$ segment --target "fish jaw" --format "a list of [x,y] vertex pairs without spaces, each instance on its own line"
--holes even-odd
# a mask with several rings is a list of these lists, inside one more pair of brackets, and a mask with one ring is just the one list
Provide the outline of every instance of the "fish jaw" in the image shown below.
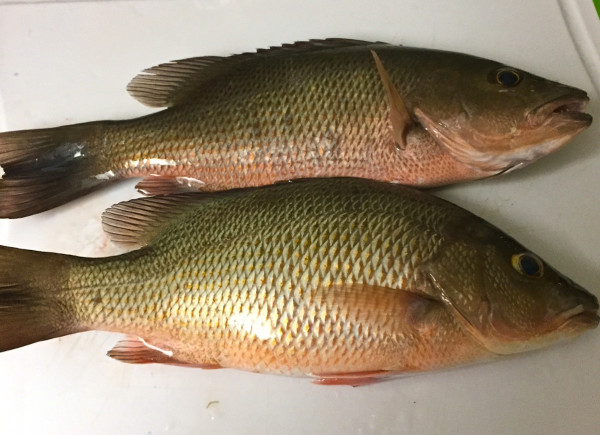
[[572,139],[590,126],[593,120],[592,116],[584,111],[589,101],[587,94],[580,90],[576,96],[570,96],[560,97],[540,106],[529,113],[527,117],[528,126],[523,127],[523,134],[527,142],[540,144],[529,147],[522,147],[515,155],[515,160],[527,164],[532,162],[543,156],[559,149]]
[[478,321],[474,321],[457,309],[449,298],[445,297],[449,309],[454,315],[456,319],[473,338],[477,342],[494,355],[501,356],[541,349],[576,337],[591,329],[595,329],[600,322],[597,299],[592,294],[586,294],[585,300],[581,300],[579,304],[556,315],[549,319],[544,330],[535,335],[528,333],[523,334],[504,323],[504,319],[487,304],[483,303]]
[[495,338],[490,339],[490,335],[482,341],[486,348],[498,355],[505,355],[539,349],[574,338],[589,330],[595,329],[600,322],[600,318],[598,315],[598,304],[596,298],[591,295],[587,295],[590,297],[575,306],[562,312],[550,319],[547,325],[547,331],[536,337],[521,337],[514,335],[514,331],[509,331],[502,328],[493,328],[497,338],[501,333],[505,335],[504,340],[499,340]]
[[525,166],[559,149],[580,133],[589,127],[592,122],[592,116],[584,111],[590,99],[585,92],[577,90],[577,94],[559,97],[537,107],[528,113],[523,122],[504,134],[487,134],[483,130],[470,128],[468,116],[465,112],[452,121],[436,121],[419,108],[415,108],[415,114],[422,125],[432,136],[454,159],[483,173],[494,175],[508,172]]
[[466,313],[440,288],[441,298],[455,318],[475,340],[491,353],[498,356],[524,352],[539,349],[574,338],[589,330],[596,328],[600,322],[600,317],[598,313],[599,305],[596,297],[569,279],[563,276],[548,293],[562,296],[555,298],[553,303],[546,306],[544,310],[538,313],[537,318],[533,325],[529,325],[525,328],[519,327],[503,311],[493,299],[493,295],[488,292],[488,297],[480,301],[479,308],[476,315]]
[[559,330],[569,333],[590,329],[595,329],[600,322],[600,318],[598,315],[597,310],[591,310],[582,305],[576,307],[568,314],[566,319],[559,328]]
[[577,300],[572,308],[566,309],[556,317],[558,325],[556,330],[568,337],[578,334],[590,329],[595,329],[600,322],[600,318],[598,311],[600,307],[597,298],[575,283],[565,278],[570,285],[577,289]]
[[579,131],[588,127],[592,121],[592,116],[584,111],[590,99],[584,91],[579,91],[574,95],[570,95],[558,97],[537,107],[528,113],[528,119],[532,125],[563,125],[576,131]]

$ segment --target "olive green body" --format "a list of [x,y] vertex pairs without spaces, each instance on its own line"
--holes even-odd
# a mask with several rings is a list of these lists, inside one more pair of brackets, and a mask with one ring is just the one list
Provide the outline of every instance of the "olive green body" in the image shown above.
[[147,247],[118,257],[103,259],[77,259],[70,268],[69,300],[80,328],[117,331],[137,335],[154,345],[174,351],[173,358],[195,365],[218,365],[258,371],[294,374],[345,372],[422,370],[468,362],[490,354],[465,333],[435,295],[420,266],[435,257],[447,222],[455,211],[442,208],[436,199],[396,187],[351,180],[316,181],[227,194],[220,197],[175,205],[186,211],[174,217]]
[[97,172],[113,171],[115,177],[143,176],[149,174],[193,178],[195,185],[207,190],[266,185],[277,181],[308,177],[331,176],[352,176],[417,185],[436,185],[479,177],[486,174],[456,161],[417,123],[409,130],[406,149],[400,150],[395,143],[390,123],[390,110],[384,86],[376,68],[371,51],[377,52],[409,108],[438,91],[435,70],[453,65],[461,69],[470,67],[469,62],[483,62],[489,69],[501,64],[460,54],[392,46],[384,43],[306,52],[256,56],[224,69],[223,73],[201,83],[186,95],[184,100],[164,111],[146,117],[109,125],[98,136],[104,151]]

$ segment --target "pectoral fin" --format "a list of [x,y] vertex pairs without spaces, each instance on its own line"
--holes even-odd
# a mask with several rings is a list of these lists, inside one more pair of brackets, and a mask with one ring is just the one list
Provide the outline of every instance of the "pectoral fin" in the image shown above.
[[340,286],[322,287],[311,293],[310,297],[317,303],[326,306],[344,308],[347,312],[348,321],[354,322],[373,327],[382,323],[393,330],[395,321],[401,322],[405,328],[423,328],[435,321],[440,311],[444,309],[443,304],[425,294],[367,284],[349,284]]
[[406,139],[408,131],[412,124],[411,118],[402,98],[395,87],[376,52],[371,50],[374,59],[380,76],[385,88],[390,109],[390,119],[392,127],[393,136],[397,146],[401,149],[405,149],[406,145]]

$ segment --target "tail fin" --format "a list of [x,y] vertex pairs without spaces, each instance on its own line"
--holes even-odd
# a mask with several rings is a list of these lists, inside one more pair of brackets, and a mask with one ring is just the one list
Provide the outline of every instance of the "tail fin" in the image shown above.
[[97,168],[96,157],[103,152],[90,146],[94,136],[99,134],[105,122],[92,122],[46,129],[26,130],[0,133],[0,218],[19,218],[51,209],[88,192],[107,181],[94,176],[103,172]]
[[65,264],[68,257],[58,254],[44,253],[0,246],[0,351],[10,350],[36,342],[66,335],[79,331],[69,310],[68,299],[63,298],[67,279]]

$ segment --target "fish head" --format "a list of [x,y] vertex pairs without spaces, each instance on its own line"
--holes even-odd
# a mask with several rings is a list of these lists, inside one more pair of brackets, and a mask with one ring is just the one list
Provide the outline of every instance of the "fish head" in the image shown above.
[[466,57],[461,68],[439,67],[427,78],[429,85],[415,90],[408,100],[413,100],[412,111],[419,122],[452,157],[462,163],[488,175],[503,173],[528,164],[558,149],[591,124],[592,116],[584,112],[589,99],[586,93],[582,90],[545,79],[518,69],[484,59]]
[[440,298],[456,318],[479,343],[495,354],[509,354],[543,347],[552,343],[575,336],[598,325],[598,302],[596,297],[554,269],[537,256],[496,228],[481,219],[470,216],[453,229],[441,246],[439,254],[428,266],[429,275]]

